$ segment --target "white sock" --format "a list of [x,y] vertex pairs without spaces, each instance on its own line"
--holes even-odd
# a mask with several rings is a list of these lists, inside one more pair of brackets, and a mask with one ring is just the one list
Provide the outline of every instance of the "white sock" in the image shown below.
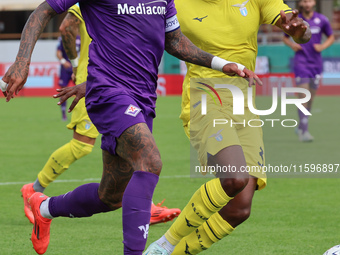
[[42,202],[40,206],[40,212],[41,216],[45,218],[52,219],[54,218],[50,213],[48,206],[49,206],[49,202],[50,198],[48,198]]
[[173,245],[168,241],[164,235],[161,238],[156,241],[157,244],[161,246],[161,247],[165,249],[171,254],[173,251],[175,247],[175,245]]

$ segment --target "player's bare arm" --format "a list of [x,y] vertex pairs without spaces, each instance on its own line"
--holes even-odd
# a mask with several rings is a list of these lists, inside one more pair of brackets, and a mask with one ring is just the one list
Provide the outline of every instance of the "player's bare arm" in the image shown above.
[[[180,29],[175,30],[166,34],[165,43],[165,50],[170,54],[184,61],[205,67],[212,68],[212,61],[215,56],[202,50],[196,46],[183,34]],[[239,75],[240,77],[249,78],[249,84],[252,85],[255,80],[258,84],[262,85],[262,83],[258,77],[251,71],[246,68],[240,68],[240,65],[233,63],[228,64],[224,65],[221,71],[229,75]]]
[[[78,58],[78,56],[76,46],[76,39],[79,32],[79,27],[80,21],[75,15],[71,13],[69,13],[68,12],[59,28],[59,30],[61,33],[62,40],[63,44],[63,46],[67,55],[70,60],[74,60]],[[73,67],[73,74],[72,78],[75,83],[76,79],[77,67]]]
[[300,18],[298,16],[299,13],[298,10],[293,10],[292,13],[287,14],[283,11],[280,12],[280,16],[281,16],[275,25],[280,28],[287,34],[291,36],[295,42],[301,44],[305,43],[309,41],[311,37],[311,31],[308,23],[304,21]]
[[18,53],[16,59],[14,63],[9,69],[6,73],[3,79],[8,85],[6,92],[2,92],[4,93],[7,102],[16,95],[23,87],[27,79],[31,57],[35,44],[46,25],[57,13],[53,10],[47,2],[43,2],[31,15],[26,24],[24,28],[22,33],[21,40]]
[[321,52],[329,47],[334,43],[335,39],[335,38],[334,34],[330,35],[324,42],[325,43],[319,44],[314,44],[314,48],[317,52]]
[[293,50],[295,51],[293,52],[296,52],[300,50],[302,50],[302,49],[301,45],[291,40],[289,37],[283,36],[283,42]]
[[77,104],[81,98],[85,97],[86,89],[86,82],[84,82],[76,86],[61,88],[62,89],[57,89],[58,94],[52,96],[55,98],[60,98],[60,100],[58,103],[58,105],[60,105],[66,101],[69,98],[73,96],[75,96],[75,98],[69,108],[68,112],[71,112]]
[[63,55],[62,51],[58,49],[56,53],[57,58],[63,67],[66,69],[71,67],[71,64],[63,58]]
[[65,51],[69,59],[74,59],[78,56],[76,48],[76,39],[78,32],[80,21],[76,16],[71,13],[69,13],[68,12],[59,28],[59,30],[61,33],[62,40]]

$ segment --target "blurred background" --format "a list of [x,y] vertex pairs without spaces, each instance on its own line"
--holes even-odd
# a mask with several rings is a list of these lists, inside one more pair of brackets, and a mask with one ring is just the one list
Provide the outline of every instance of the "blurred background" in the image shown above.
[[[259,47],[256,69],[257,74],[262,75],[265,85],[262,89],[258,89],[257,94],[262,95],[270,95],[272,86],[285,87],[293,86],[294,83],[291,64],[294,53],[291,49],[283,44],[282,39],[283,35],[277,27],[269,25],[262,25],[259,31],[258,37]],[[60,34],[58,30],[59,26],[65,15],[65,14],[56,17],[50,22],[42,34],[33,54],[29,80],[20,96],[49,96],[53,94],[58,83],[58,76],[60,65],[56,56],[57,39]],[[3,75],[9,66],[14,60],[19,46],[20,34],[30,14],[41,2],[41,0],[33,0],[29,1],[25,0],[0,0],[0,77]],[[329,48],[322,52],[324,69],[323,78],[318,94],[321,95],[340,95],[340,0],[318,0],[316,6],[316,10],[328,17],[334,30],[336,42]],[[185,64],[165,52],[159,68],[158,95],[180,95],[181,91],[183,76],[185,72]],[[297,8],[297,0],[284,1],[292,8]]]

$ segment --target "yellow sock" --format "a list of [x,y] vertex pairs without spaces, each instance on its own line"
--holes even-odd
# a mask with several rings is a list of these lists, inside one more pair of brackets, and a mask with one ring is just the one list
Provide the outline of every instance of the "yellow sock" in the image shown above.
[[39,183],[45,188],[52,182],[70,166],[73,162],[82,157],[88,154],[92,151],[93,145],[87,144],[73,138],[71,141],[53,152],[43,168],[39,173],[38,176]]
[[192,255],[197,254],[204,250],[208,249],[212,244],[217,242],[226,236],[230,234],[234,229],[229,223],[222,218],[218,212],[212,215],[209,219],[198,228],[186,237],[182,238],[180,242],[176,246],[171,255],[175,255],[192,254]]
[[209,217],[226,205],[232,198],[227,195],[224,191],[218,178],[210,181],[201,186],[194,194],[189,202],[180,214],[178,218],[172,225],[169,230],[165,234],[165,236],[169,242],[173,245],[177,245],[182,238],[188,235],[193,231],[200,226],[209,219]]

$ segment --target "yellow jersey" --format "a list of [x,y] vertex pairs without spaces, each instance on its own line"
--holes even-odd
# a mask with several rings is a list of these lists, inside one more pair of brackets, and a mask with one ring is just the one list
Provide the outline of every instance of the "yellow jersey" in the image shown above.
[[[237,62],[244,65],[250,70],[254,71],[256,58],[258,50],[257,39],[257,34],[261,24],[275,24],[280,17],[280,11],[282,10],[288,13],[292,11],[282,0],[175,0],[177,15],[182,32],[198,47],[205,51],[229,61]],[[188,123],[190,118],[190,78],[198,77],[205,78],[222,78],[227,76],[221,72],[207,68],[187,63],[187,73],[183,83],[182,102],[181,118],[185,127]],[[245,102],[247,99],[247,83],[245,82],[239,85],[245,96]],[[231,98],[228,95],[223,98]]]
[[89,54],[89,44],[91,43],[91,39],[88,34],[86,28],[85,23],[80,10],[79,6],[76,4],[74,5],[68,9],[68,12],[73,14],[74,15],[80,20],[79,30],[81,39],[81,43],[79,61],[76,78],[76,84],[84,83],[87,79],[88,72],[87,71],[88,62]]

